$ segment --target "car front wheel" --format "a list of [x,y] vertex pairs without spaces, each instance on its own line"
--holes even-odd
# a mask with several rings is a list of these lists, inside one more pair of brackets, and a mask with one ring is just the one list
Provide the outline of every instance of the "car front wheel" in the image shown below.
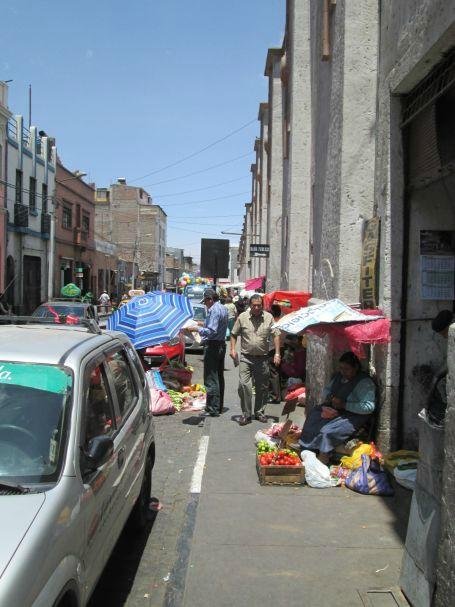
[[139,531],[146,527],[148,520],[149,507],[151,494],[151,486],[152,470],[153,464],[151,455],[148,455],[146,460],[143,479],[140,492],[136,502],[131,513],[131,522],[134,528],[135,528]]

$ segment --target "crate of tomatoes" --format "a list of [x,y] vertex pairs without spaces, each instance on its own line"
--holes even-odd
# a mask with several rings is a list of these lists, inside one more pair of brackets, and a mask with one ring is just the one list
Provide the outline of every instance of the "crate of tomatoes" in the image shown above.
[[279,484],[283,485],[294,484],[304,484],[304,467],[297,453],[289,449],[275,449],[271,448],[266,450],[258,446],[257,458],[256,463],[260,485],[271,484]]

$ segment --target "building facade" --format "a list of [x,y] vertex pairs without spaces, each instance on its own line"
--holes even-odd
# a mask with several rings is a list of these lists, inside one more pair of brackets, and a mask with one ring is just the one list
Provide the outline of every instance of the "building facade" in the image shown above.
[[[379,384],[381,408],[378,436],[385,450],[396,446],[417,447],[417,415],[428,393],[428,377],[445,359],[445,343],[431,332],[431,320],[440,309],[453,309],[454,179],[453,108],[454,4],[436,0],[340,2],[287,0],[284,46],[268,50],[265,70],[269,86],[268,102],[259,105],[260,137],[255,142],[256,158],[251,202],[246,204],[238,257],[239,278],[244,281],[258,273],[262,267],[248,250],[257,233],[262,241],[262,222],[266,219],[270,256],[266,263],[267,291],[279,288],[311,291],[314,302],[335,298],[362,308],[380,308],[392,322],[390,345],[372,347],[367,361]],[[322,387],[335,367],[337,354],[326,339],[309,338],[307,362],[307,399],[310,405],[319,402]],[[428,285],[429,280],[446,281],[445,285]]]
[[69,283],[74,283],[81,289],[82,293],[90,292],[95,296],[99,295],[98,272],[96,261],[94,232],[95,228],[95,206],[94,202],[95,190],[94,186],[83,181],[78,171],[72,172],[57,159],[57,165],[55,195],[55,212],[54,279],[53,296],[59,296],[62,287]]
[[7,208],[8,214],[6,256],[6,299],[15,311],[28,314],[52,294],[53,276],[53,243],[51,237],[53,212],[53,202],[55,191],[56,151],[55,140],[33,126],[27,128],[24,124],[23,117],[18,115],[9,119],[8,123],[6,153]]
[[6,178],[6,161],[7,139],[8,122],[11,117],[11,113],[8,108],[8,85],[0,80],[0,293],[4,294],[5,288],[10,288],[10,285],[5,285],[5,271],[6,247],[7,237],[6,233],[7,219],[7,201],[9,189]]
[[176,288],[178,280],[184,270],[184,250],[182,249],[171,247],[166,247],[165,264],[165,279],[164,284],[165,288]]
[[147,290],[152,289],[162,288],[165,280],[165,255],[167,232],[167,216],[160,206],[154,205],[151,196],[140,187],[128,186],[125,180],[120,178],[117,183],[112,185],[108,188],[98,188],[95,195],[96,213],[96,235],[101,239],[116,245],[119,258],[132,264],[132,269],[137,265],[140,273],[133,272],[128,288],[137,288],[141,287]]

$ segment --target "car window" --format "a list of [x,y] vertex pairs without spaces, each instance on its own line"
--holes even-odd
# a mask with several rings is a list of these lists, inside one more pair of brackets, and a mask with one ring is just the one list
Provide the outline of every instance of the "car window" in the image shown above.
[[87,448],[90,442],[94,437],[102,435],[112,435],[115,430],[115,425],[113,415],[113,409],[109,393],[105,371],[101,363],[88,369],[85,396],[86,394],[84,433],[84,446]]
[[54,317],[56,320],[60,316],[72,316],[78,318],[84,318],[84,307],[82,306],[63,305],[57,304],[48,303],[40,306],[32,313],[34,317],[46,318],[50,318]]
[[195,307],[197,306],[193,307],[193,318],[196,320],[205,320],[206,315],[206,311],[204,307],[199,307],[201,306]]
[[72,394],[72,376],[69,370],[53,365],[0,361],[0,480],[14,479],[20,483],[45,483],[54,482],[58,480],[65,450],[67,437],[67,430]]
[[140,359],[136,350],[129,344],[125,344],[125,350],[129,359],[133,364],[136,369],[141,385],[146,386],[146,379],[144,374],[144,370]]
[[124,352],[118,350],[108,354],[106,362],[108,368],[111,373],[117,396],[119,409],[122,419],[126,417],[128,413],[134,406],[137,398],[136,387],[132,375],[129,362]]

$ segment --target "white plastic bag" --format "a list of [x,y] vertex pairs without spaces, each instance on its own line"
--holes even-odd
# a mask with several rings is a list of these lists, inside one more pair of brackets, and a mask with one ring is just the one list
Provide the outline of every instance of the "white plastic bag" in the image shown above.
[[255,444],[259,443],[259,441],[263,440],[267,442],[270,446],[274,447],[278,445],[280,441],[280,439],[271,437],[261,430],[258,430],[255,435]]
[[305,479],[308,485],[315,488],[326,488],[335,486],[339,483],[339,479],[331,477],[329,468],[317,459],[316,454],[311,451],[305,450],[301,452],[300,456],[304,465],[305,471]]
[[398,466],[394,468],[393,474],[396,480],[399,484],[407,489],[414,490],[415,484],[416,482],[417,468],[401,469],[400,470]]

